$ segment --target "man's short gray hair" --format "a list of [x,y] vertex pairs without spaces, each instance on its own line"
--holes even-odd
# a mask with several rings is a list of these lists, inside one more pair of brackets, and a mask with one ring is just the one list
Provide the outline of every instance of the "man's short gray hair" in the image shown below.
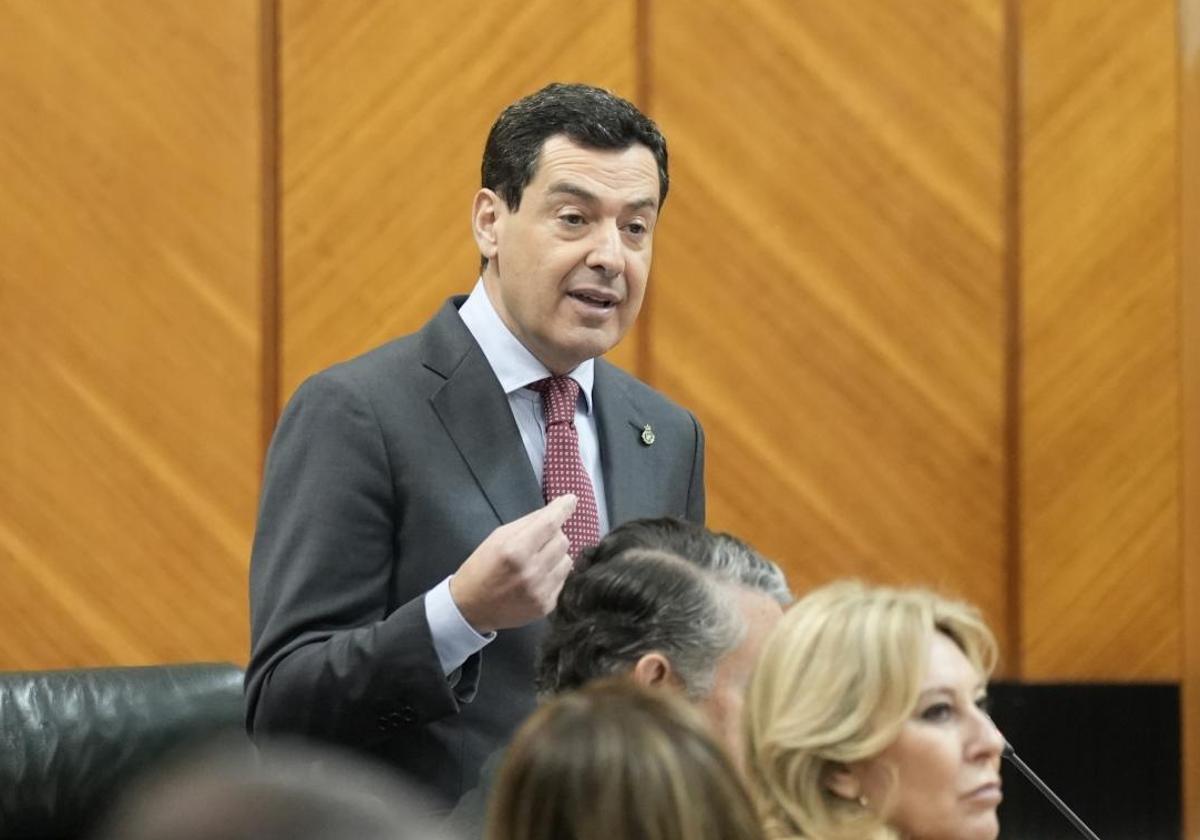
[[697,565],[711,572],[713,576],[722,581],[760,592],[770,597],[783,607],[790,605],[794,599],[783,572],[777,564],[769,560],[743,541],[727,533],[715,533],[709,532],[710,549],[705,557],[696,560]]

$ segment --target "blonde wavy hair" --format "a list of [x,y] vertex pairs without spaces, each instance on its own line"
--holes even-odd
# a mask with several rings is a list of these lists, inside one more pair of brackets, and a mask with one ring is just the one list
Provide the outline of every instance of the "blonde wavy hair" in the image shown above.
[[622,677],[599,679],[577,690],[559,695],[542,705],[518,731],[508,750],[490,801],[485,837],[491,840],[766,840],[756,809],[735,766],[715,740],[698,711],[670,689],[645,689]]
[[844,581],[818,588],[796,603],[785,615],[766,642],[747,693],[744,722],[747,773],[770,838],[804,837],[825,840],[887,840],[898,836],[872,810],[834,794],[827,785],[832,770],[877,756],[898,737],[903,723],[914,713],[934,632],[941,632],[955,642],[982,677],[990,676],[997,656],[995,639],[975,607],[922,589],[879,587]]

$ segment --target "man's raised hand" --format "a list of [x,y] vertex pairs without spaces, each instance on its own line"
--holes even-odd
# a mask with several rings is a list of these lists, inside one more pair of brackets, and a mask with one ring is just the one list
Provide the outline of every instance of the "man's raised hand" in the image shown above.
[[568,553],[569,542],[563,531],[563,524],[575,510],[577,501],[574,495],[568,494],[555,499],[542,508],[495,529],[465,561],[450,580],[450,593],[461,614],[478,633],[485,634],[496,630],[521,626],[544,616],[553,609],[560,590],[573,565]]

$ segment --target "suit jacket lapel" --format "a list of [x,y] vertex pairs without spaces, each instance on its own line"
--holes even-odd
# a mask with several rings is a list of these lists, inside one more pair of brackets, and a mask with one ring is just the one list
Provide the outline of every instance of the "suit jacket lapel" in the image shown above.
[[457,308],[465,298],[454,298],[423,329],[425,366],[446,379],[430,398],[433,408],[501,522],[510,522],[543,505],[542,495],[506,396],[482,352],[457,314]]
[[651,496],[655,483],[639,436],[645,423],[639,409],[625,389],[614,377],[610,364],[597,358],[593,393],[610,527],[614,527],[656,507]]

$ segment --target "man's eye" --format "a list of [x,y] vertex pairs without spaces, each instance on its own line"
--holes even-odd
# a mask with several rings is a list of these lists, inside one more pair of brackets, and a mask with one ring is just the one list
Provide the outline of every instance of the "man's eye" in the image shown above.
[[943,702],[934,704],[923,710],[920,714],[920,718],[924,721],[935,723],[943,722],[948,720],[953,716],[954,710],[951,704]]
[[581,214],[571,213],[560,215],[560,220],[569,226],[579,226],[585,223],[585,219]]
[[645,225],[639,222],[634,222],[627,225],[627,230],[632,234],[640,236],[645,233],[647,229]]

